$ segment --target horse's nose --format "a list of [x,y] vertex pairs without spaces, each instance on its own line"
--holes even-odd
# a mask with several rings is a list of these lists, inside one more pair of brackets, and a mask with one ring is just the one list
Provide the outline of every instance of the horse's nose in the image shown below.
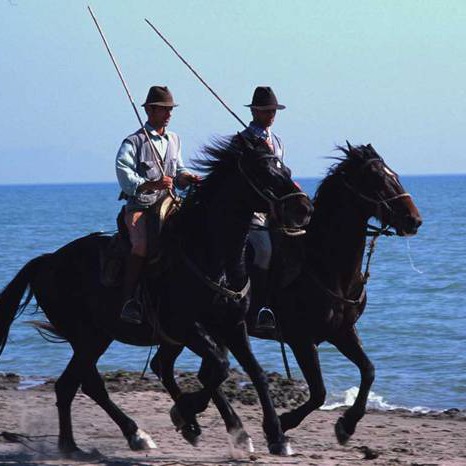
[[300,223],[303,227],[304,226],[308,224],[311,218],[314,208],[312,203],[309,197],[305,196],[307,197],[303,197],[297,207],[298,218],[300,219]]
[[422,219],[421,217],[416,215],[417,216],[408,215],[406,218],[406,227],[409,232],[413,233],[417,232],[418,228],[422,225]]

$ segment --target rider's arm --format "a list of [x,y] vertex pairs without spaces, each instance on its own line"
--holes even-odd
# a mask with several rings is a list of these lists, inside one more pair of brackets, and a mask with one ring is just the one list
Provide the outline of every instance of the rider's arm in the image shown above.
[[183,176],[181,175],[185,174],[189,175],[191,173],[185,168],[181,153],[181,142],[178,138],[178,151],[176,155],[176,173],[174,181],[175,186],[179,189],[183,189],[186,188],[186,184],[183,180]]
[[129,196],[135,196],[139,188],[146,180],[137,173],[136,157],[133,145],[128,141],[124,141],[121,146],[117,154],[116,161],[116,172],[119,184],[123,192]]

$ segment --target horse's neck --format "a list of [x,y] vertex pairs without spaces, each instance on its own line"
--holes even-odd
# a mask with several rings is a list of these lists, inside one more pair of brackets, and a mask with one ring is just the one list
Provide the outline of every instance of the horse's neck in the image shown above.
[[350,205],[347,200],[323,203],[321,208],[318,202],[309,228],[308,245],[309,254],[307,261],[310,268],[321,273],[324,281],[327,285],[345,292],[352,288],[354,284],[360,280],[362,264],[366,241],[366,233],[368,218],[362,214],[354,205]]
[[237,287],[243,286],[246,274],[245,257],[245,247],[250,223],[253,215],[252,211],[238,210],[235,203],[231,201],[219,199],[208,208],[204,210],[204,215],[199,220],[200,234],[194,246],[200,259],[205,265],[204,270],[211,279],[218,280],[221,276],[226,276],[228,283]]

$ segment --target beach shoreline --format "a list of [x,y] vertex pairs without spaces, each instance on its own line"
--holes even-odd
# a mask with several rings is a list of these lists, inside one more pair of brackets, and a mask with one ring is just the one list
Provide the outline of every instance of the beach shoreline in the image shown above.
[[[271,456],[268,452],[261,428],[261,411],[254,392],[242,374],[234,371],[225,390],[242,420],[255,445],[255,452],[251,454],[235,450],[229,445],[228,438],[222,419],[212,404],[198,419],[203,430],[201,442],[197,448],[191,446],[175,430],[168,414],[172,401],[152,374],[141,380],[140,374],[119,371],[104,374],[106,385],[112,399],[148,433],[158,445],[158,449],[141,452],[131,451],[118,428],[94,402],[79,391],[72,408],[76,442],[85,451],[99,450],[100,454],[88,459],[63,459],[56,450],[56,437],[58,428],[53,379],[31,388],[20,389],[21,377],[13,374],[0,376],[0,431],[26,435],[31,438],[22,443],[13,443],[8,435],[0,437],[0,465],[82,465],[86,464],[131,465],[225,465],[229,464],[334,465],[370,464],[375,465],[466,465],[466,412],[456,409],[427,413],[413,413],[407,410],[376,411],[370,409],[359,424],[355,434],[345,446],[338,445],[334,433],[334,424],[345,409],[318,410],[307,417],[300,426],[288,433],[295,454],[287,458]],[[269,374],[270,385],[279,413],[299,405],[307,398],[307,392],[302,381],[290,382],[276,374]],[[181,385],[187,390],[193,389],[197,384],[195,374],[182,372],[177,375]]]

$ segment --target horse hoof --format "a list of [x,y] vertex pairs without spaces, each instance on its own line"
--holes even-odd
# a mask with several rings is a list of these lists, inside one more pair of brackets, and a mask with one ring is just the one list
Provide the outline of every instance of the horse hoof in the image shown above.
[[340,417],[335,425],[335,433],[339,444],[344,445],[347,443],[351,436],[351,435],[346,429],[344,423],[345,421],[343,417]]
[[60,441],[58,445],[58,448],[60,452],[63,456],[68,457],[74,453],[78,452],[82,452],[82,450],[73,442]]
[[293,451],[291,447],[290,443],[287,439],[283,442],[271,443],[268,444],[269,452],[274,455],[283,456],[289,456],[293,455]]
[[136,451],[155,449],[157,448],[157,446],[148,433],[139,428],[130,438],[128,441],[131,450]]
[[200,441],[201,431],[200,427],[197,423],[194,423],[190,424],[186,424],[182,427],[181,431],[183,438],[189,442],[192,446],[197,447]]
[[196,421],[189,423],[182,417],[176,405],[174,405],[170,411],[170,417],[177,431],[181,431],[182,436],[193,446],[197,446],[199,442],[201,433],[200,427]]
[[178,431],[186,424],[186,422],[181,415],[176,405],[174,405],[170,410],[169,414],[172,422],[176,428],[177,432]]
[[248,453],[254,453],[254,448],[252,440],[248,433],[242,429],[238,429],[230,432],[230,435],[232,442],[233,447],[239,449]]

